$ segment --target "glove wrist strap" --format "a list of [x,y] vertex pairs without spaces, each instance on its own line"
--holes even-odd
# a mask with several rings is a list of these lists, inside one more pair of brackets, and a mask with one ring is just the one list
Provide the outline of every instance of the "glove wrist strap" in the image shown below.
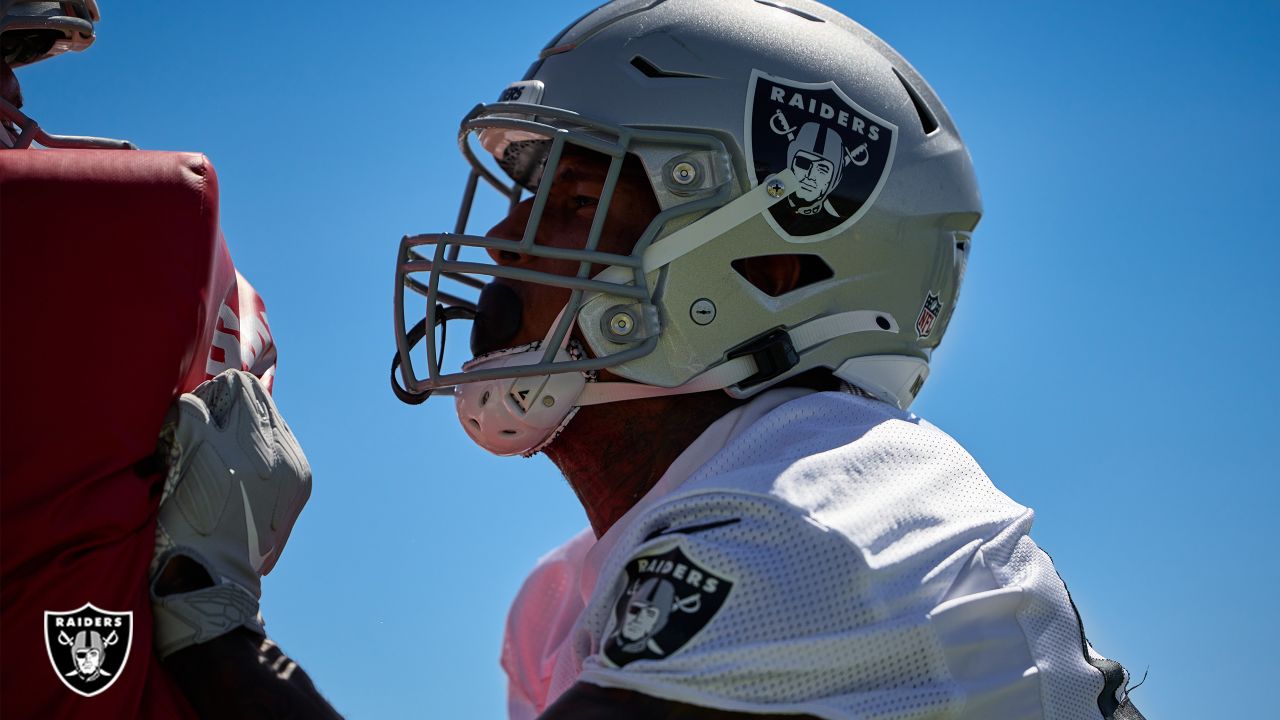
[[[154,578],[151,589],[155,648],[162,659],[183,648],[207,642],[242,627],[264,636],[265,632],[259,609],[259,600],[251,591],[234,582],[211,572],[215,585],[196,590],[165,595],[157,595]],[[191,558],[210,569],[202,558],[183,552]],[[158,565],[164,567],[164,559]]]

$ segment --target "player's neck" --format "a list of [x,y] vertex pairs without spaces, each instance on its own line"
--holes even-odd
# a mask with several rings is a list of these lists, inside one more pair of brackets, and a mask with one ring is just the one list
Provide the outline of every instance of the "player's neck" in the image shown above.
[[721,391],[693,395],[643,399],[582,408],[562,435],[546,449],[546,454],[560,469],[579,498],[597,537],[601,536],[655,485],[676,458],[710,425],[739,403]]

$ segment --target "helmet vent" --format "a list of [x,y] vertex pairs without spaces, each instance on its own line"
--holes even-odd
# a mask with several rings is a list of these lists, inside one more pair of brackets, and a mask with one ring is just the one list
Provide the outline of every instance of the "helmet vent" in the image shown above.
[[778,297],[834,277],[834,272],[820,256],[807,254],[785,254],[783,255],[766,255],[735,259],[731,264],[732,268],[752,285],[771,297]]
[[925,135],[929,135],[938,130],[939,126],[937,119],[927,106],[919,94],[898,70],[894,67],[893,72],[906,91],[919,117]]
[[785,11],[809,21],[821,23],[826,21],[821,18],[789,6],[782,3],[771,0],[754,0],[759,4]]
[[709,79],[711,76],[701,74],[675,71],[664,70],[648,59],[639,55],[635,55],[629,63],[647,77],[654,78],[694,78]]

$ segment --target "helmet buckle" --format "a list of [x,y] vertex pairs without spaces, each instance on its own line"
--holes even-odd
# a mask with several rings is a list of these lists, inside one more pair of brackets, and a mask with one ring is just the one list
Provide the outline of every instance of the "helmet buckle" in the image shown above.
[[737,387],[744,390],[748,388],[771,380],[787,372],[799,364],[799,356],[786,329],[780,327],[750,340],[728,351],[726,355],[728,361],[745,356],[751,356],[756,364],[757,372],[738,383]]

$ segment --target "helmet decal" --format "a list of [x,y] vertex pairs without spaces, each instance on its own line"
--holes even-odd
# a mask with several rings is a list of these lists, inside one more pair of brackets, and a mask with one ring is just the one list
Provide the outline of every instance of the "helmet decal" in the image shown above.
[[898,128],[858,105],[833,83],[804,83],[773,76],[754,69],[749,82],[745,120],[746,155],[753,186],[783,169],[790,169],[800,181],[799,189],[785,201],[770,208],[768,218],[775,230],[785,239],[802,242],[822,240],[842,231],[868,211],[885,182],[891,169]]
[[916,329],[919,339],[927,338],[931,333],[934,325],[941,313],[942,305],[940,298],[937,292],[931,290],[927,295],[924,301],[916,322]]

